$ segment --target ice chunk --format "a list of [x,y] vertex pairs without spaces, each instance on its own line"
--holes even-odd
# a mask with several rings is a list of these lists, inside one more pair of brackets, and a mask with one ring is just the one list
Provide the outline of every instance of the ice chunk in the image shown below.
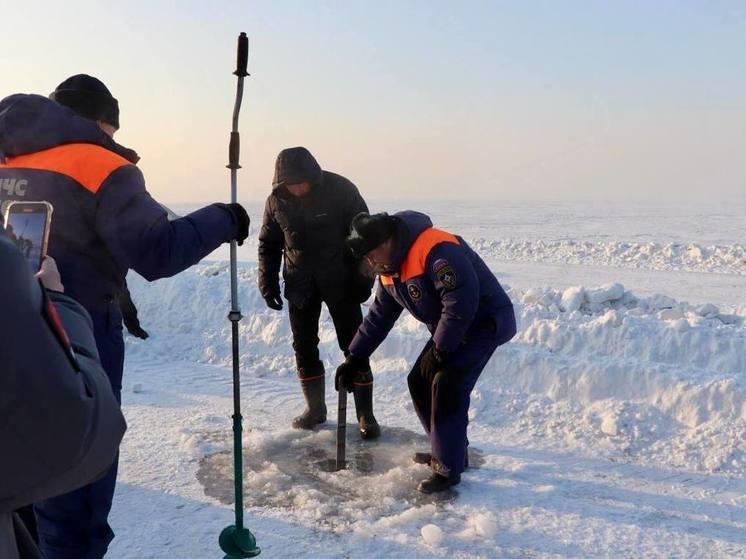
[[593,289],[586,290],[586,297],[589,302],[592,303],[600,304],[621,299],[624,295],[624,288],[622,284],[616,283],[611,284],[606,284],[600,287]]
[[681,308],[677,307],[675,308],[665,309],[658,312],[656,317],[661,320],[678,320],[684,317],[684,312]]
[[626,291],[624,295],[621,300],[621,303],[627,307],[630,308],[636,307],[638,303],[638,298],[630,291]]
[[741,318],[735,315],[723,314],[718,314],[717,317],[723,324],[731,325],[735,325],[741,323]]
[[600,427],[602,432],[610,436],[617,436],[620,432],[617,415],[610,411],[602,417],[602,419]]
[[597,314],[603,312],[605,312],[606,306],[602,303],[589,303],[587,306],[588,310],[590,310],[593,314]]
[[432,524],[427,524],[421,528],[421,534],[425,543],[431,546],[435,547],[439,546],[442,542],[444,537],[443,531],[436,525]]
[[616,310],[610,309],[603,316],[598,319],[598,323],[601,325],[614,328],[619,327],[622,323],[622,316]]
[[721,312],[717,306],[708,303],[697,307],[696,311],[698,315],[708,318],[712,318],[718,315]]
[[570,287],[564,291],[561,298],[560,309],[566,312],[570,312],[577,311],[584,301],[585,295],[585,290],[581,287]]
[[479,536],[486,539],[492,539],[496,536],[497,530],[497,524],[490,514],[486,513],[476,515],[476,516],[471,519],[475,532]]
[[538,305],[548,307],[554,303],[555,296],[551,289],[534,287],[526,291],[522,298],[522,303],[526,305]]
[[706,250],[702,247],[696,244],[693,244],[688,247],[688,257],[694,260],[703,261],[706,257]]
[[676,301],[672,298],[665,295],[659,294],[654,294],[646,299],[647,307],[652,311],[672,308],[677,305]]

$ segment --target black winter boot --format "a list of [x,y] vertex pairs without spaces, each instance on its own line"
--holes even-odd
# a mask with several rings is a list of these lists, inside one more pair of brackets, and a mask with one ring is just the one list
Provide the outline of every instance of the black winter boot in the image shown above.
[[362,439],[369,440],[375,439],[379,437],[381,432],[380,426],[373,414],[372,404],[373,398],[373,379],[371,371],[367,371],[360,379],[354,382],[354,390],[353,390],[360,435]]
[[444,476],[435,472],[433,472],[429,478],[421,482],[418,487],[419,491],[426,494],[434,493],[443,491],[459,483],[461,478],[459,474],[448,476]]
[[323,366],[318,374],[303,379],[303,371],[300,371],[300,378],[302,391],[306,401],[307,406],[304,412],[299,416],[294,419],[292,424],[293,428],[310,430],[316,425],[326,422],[327,416],[327,409],[325,403],[325,376]]

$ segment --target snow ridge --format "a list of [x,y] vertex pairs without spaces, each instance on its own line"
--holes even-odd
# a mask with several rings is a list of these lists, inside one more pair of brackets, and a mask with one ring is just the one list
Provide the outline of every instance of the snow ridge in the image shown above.
[[[513,407],[526,417],[526,430],[536,432],[561,424],[555,436],[589,445],[589,452],[595,452],[599,440],[640,460],[652,459],[699,470],[746,472],[746,381],[746,309],[727,314],[713,305],[694,306],[660,295],[638,298],[618,283],[593,288],[575,287],[564,290],[541,288],[508,291],[515,306],[520,330],[513,342],[497,351],[474,392],[474,416],[489,426],[499,422],[499,411]],[[142,278],[132,277],[130,286],[152,340],[128,340],[128,355],[228,365],[230,361],[229,324],[226,318],[230,293],[227,263],[202,264],[172,279],[160,281],[157,289],[149,288]],[[240,298],[244,319],[240,326],[242,364],[244,373],[255,377],[294,376],[291,335],[285,314],[267,309],[256,288],[257,273],[255,264],[239,266]],[[384,386],[399,386],[428,336],[425,328],[405,314],[373,358],[374,371]],[[320,351],[328,369],[333,369],[341,359],[330,318],[325,311],[320,328]]]
[[702,272],[746,275],[746,247],[740,244],[712,245],[648,242],[598,242],[578,240],[556,240],[552,241],[515,239],[494,240],[482,238],[476,238],[468,242],[486,259],[503,261],[544,262],[607,266],[651,270]]

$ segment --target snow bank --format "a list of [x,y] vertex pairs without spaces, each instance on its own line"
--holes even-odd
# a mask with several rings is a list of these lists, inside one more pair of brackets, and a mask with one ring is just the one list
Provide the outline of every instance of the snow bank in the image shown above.
[[[473,419],[494,425],[499,408],[511,405],[513,395],[529,423],[538,422],[551,432],[552,412],[574,420],[566,429],[576,437],[601,438],[629,452],[657,449],[663,444],[681,447],[670,459],[687,467],[746,471],[743,448],[746,437],[746,318],[742,309],[730,315],[712,305],[694,306],[660,295],[637,297],[618,283],[605,286],[508,290],[515,305],[520,330],[513,342],[497,351],[474,392]],[[143,324],[153,337],[145,342],[128,337],[128,354],[226,365],[230,364],[229,275],[226,263],[200,265],[174,278],[149,285],[139,277],[130,278],[130,288],[140,309]],[[239,267],[239,296],[245,317],[240,326],[243,373],[256,376],[295,375],[287,314],[267,309],[256,288],[256,266],[248,264]],[[428,336],[425,328],[405,314],[372,360],[381,387],[396,386],[401,393],[401,376],[417,356]],[[342,359],[328,314],[324,312],[319,334],[321,355],[328,368],[334,368]],[[708,446],[703,441],[714,433],[728,433]]]
[[644,243],[626,242],[599,242],[572,240],[545,241],[541,240],[493,240],[480,238],[470,240],[470,244],[486,259],[499,260],[542,262],[609,266],[653,270],[710,272],[746,275],[746,246],[739,244],[704,246],[696,243],[688,244],[648,242]]

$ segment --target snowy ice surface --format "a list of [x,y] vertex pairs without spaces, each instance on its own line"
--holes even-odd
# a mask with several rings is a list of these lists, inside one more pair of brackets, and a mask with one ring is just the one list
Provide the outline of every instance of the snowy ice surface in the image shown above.
[[[428,336],[423,327],[405,314],[374,357],[376,413],[385,431],[381,441],[365,444],[351,431],[348,438],[348,470],[330,473],[328,463],[334,452],[336,393],[327,385],[328,423],[312,433],[291,430],[290,419],[302,409],[286,314],[267,310],[256,289],[256,267],[249,261],[240,265],[240,301],[244,317],[240,329],[244,416],[246,519],[266,557],[746,557],[746,279],[737,264],[715,265],[711,259],[689,273],[685,261],[673,259],[656,270],[628,269],[611,258],[599,264],[592,249],[577,263],[524,262],[488,260],[515,303],[520,329],[514,341],[497,351],[473,392],[470,419],[470,468],[454,491],[437,497],[418,495],[414,488],[429,471],[408,458],[427,444],[412,408],[404,377]],[[120,480],[111,520],[117,535],[109,556],[126,559],[157,557],[220,557],[216,534],[232,521],[231,391],[228,266],[220,261],[199,265],[177,277],[150,285],[136,275],[129,284],[151,338],[147,342],[128,337],[124,407],[130,427],[122,449]],[[341,358],[329,316],[324,311],[319,335],[321,354],[330,374]],[[686,235],[656,236],[645,215],[638,220],[643,242],[688,244]],[[726,234],[687,237],[703,245],[737,246],[738,237]],[[466,237],[486,238],[490,231],[463,220]],[[586,233],[595,222],[588,217],[584,242],[618,242]],[[611,212],[610,224],[622,228],[623,212]],[[559,207],[556,228],[573,217]],[[711,220],[724,226],[732,222],[713,213]],[[539,246],[540,239],[527,233],[524,237]],[[487,243],[502,242],[496,233]]]

